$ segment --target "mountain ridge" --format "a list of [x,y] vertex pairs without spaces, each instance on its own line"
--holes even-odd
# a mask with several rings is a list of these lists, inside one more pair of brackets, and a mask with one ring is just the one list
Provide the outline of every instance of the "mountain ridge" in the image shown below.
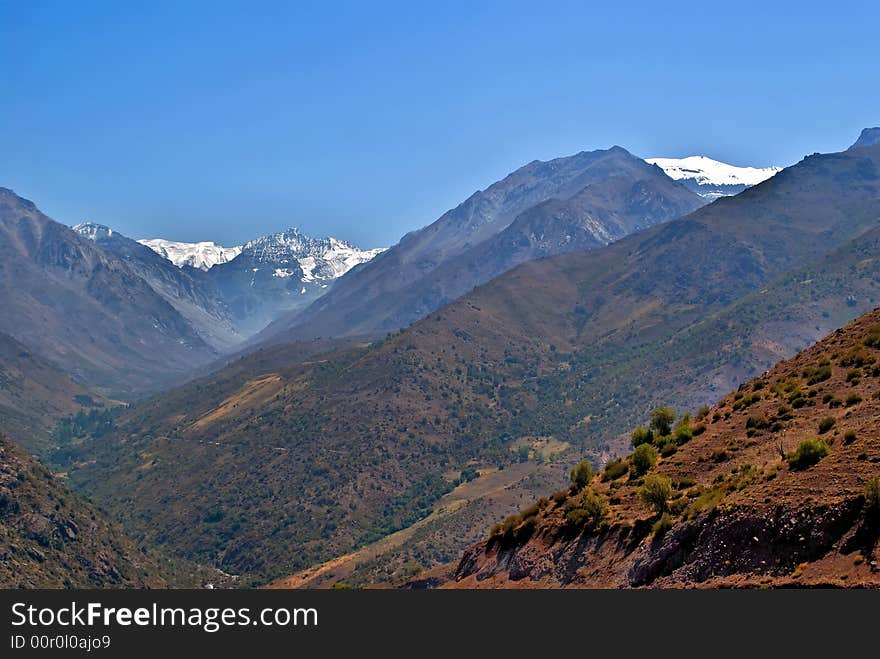
[[[133,532],[161,540],[169,549],[231,568],[279,577],[345,553],[359,543],[396,529],[449,490],[453,481],[438,480],[438,466],[451,475],[468,466],[508,464],[522,447],[547,437],[599,458],[617,450],[621,425],[643,416],[659,399],[716,400],[715,388],[698,377],[703,353],[693,354],[688,341],[672,356],[670,343],[705,326],[713,331],[700,335],[716,351],[727,350],[731,380],[763,366],[763,357],[738,343],[742,328],[725,320],[709,327],[706,320],[749,295],[757,295],[777,278],[818,261],[876,227],[880,216],[880,148],[809,157],[737,196],[722,199],[687,216],[626,237],[601,249],[528,261],[403,330],[378,342],[293,364],[279,355],[284,346],[263,349],[260,365],[245,357],[233,369],[170,392],[134,409],[122,419],[116,433],[95,445],[97,461],[70,469],[71,479],[118,512]],[[839,317],[852,312],[835,271],[825,278]],[[144,453],[153,456],[137,482],[126,476],[125,464],[139,464]],[[196,522],[218,505],[224,520],[209,528]],[[149,492],[160,483],[174,483],[158,502]],[[767,306],[766,314],[783,321],[789,311]],[[876,284],[865,267],[863,288],[869,295]],[[259,480],[229,467],[246,463]],[[281,505],[285,524],[271,523]],[[284,550],[293,543],[301,550],[295,558]],[[295,511],[278,503],[296,499]],[[211,473],[211,487],[204,488],[205,473]],[[237,499],[219,493],[247,492]],[[745,324],[765,323],[745,315]],[[730,389],[725,378],[714,385]]]
[[[400,242],[360,270],[340,279],[333,291],[298,314],[285,315],[257,335],[254,343],[395,330],[412,322],[528,258],[535,258],[565,251],[594,248],[649,223],[664,222],[696,208],[706,201],[671,181],[664,173],[616,145],[610,149],[585,152],[549,161],[533,161],[473,195],[423,229],[405,235]],[[622,191],[604,207],[600,199],[586,200],[590,187],[618,177],[631,179],[633,187],[645,180],[655,204],[642,215],[614,205],[628,203]],[[521,215],[531,210],[542,217],[543,228],[576,237],[569,248],[566,243],[544,245],[527,231],[511,227]],[[597,216],[603,213],[611,224],[606,228]],[[486,259],[485,254],[493,255],[499,260]],[[516,249],[520,242],[527,250]],[[580,204],[575,199],[581,193]]]
[[736,194],[752,186],[759,184],[781,171],[782,167],[772,166],[763,168],[734,166],[705,156],[690,156],[682,158],[646,158],[646,162],[659,166],[669,176],[705,198],[712,199]]
[[4,188],[0,188],[0,295],[8,311],[0,316],[0,329],[59,366],[79,380],[122,396],[132,396],[181,379],[195,366],[212,360],[216,353],[197,333],[189,322],[119,257],[96,246],[93,242],[42,214],[33,203]]

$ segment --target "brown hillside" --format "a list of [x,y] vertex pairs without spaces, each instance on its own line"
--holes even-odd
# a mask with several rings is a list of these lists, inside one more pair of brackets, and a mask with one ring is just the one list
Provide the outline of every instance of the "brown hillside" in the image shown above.
[[57,421],[85,409],[104,406],[104,400],[11,337],[0,332],[0,428],[19,438],[21,445],[34,453],[42,453],[48,450]]
[[[876,309],[745,385],[691,422],[692,439],[669,444],[644,478],[632,475],[633,457],[625,458],[623,474],[600,474],[584,489],[575,486],[535,505],[493,530],[492,537],[466,550],[450,584],[460,587],[634,587],[809,586],[880,586],[878,544],[880,533],[880,312]],[[672,487],[664,519],[638,493],[656,475],[667,478]],[[810,438],[826,443],[829,453],[815,462],[794,459],[800,443]],[[604,520],[591,522],[583,513],[590,490],[608,505]]]
[[0,588],[69,588],[124,587],[129,588],[164,587],[165,583],[154,561],[146,556],[92,505],[70,491],[50,472],[5,437],[0,434]]

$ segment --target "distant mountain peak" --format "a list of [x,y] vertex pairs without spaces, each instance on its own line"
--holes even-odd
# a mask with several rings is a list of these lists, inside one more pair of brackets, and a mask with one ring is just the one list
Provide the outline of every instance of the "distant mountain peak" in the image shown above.
[[285,231],[258,238],[247,243],[242,247],[242,252],[257,262],[266,262],[282,266],[296,262],[303,271],[303,281],[324,280],[334,279],[344,274],[354,266],[367,262],[385,249],[363,250],[349,242],[332,237],[311,238],[294,226]]
[[206,271],[216,265],[229,262],[241,253],[243,246],[225,247],[212,241],[205,241],[192,243],[166,240],[158,238],[144,239],[138,241],[170,261],[178,267],[188,266]]
[[704,197],[712,199],[736,194],[747,188],[758,184],[772,177],[783,168],[775,166],[760,168],[735,166],[701,155],[682,158],[647,158],[646,162],[659,166],[669,176]]
[[108,238],[114,235],[114,230],[108,226],[92,222],[86,221],[72,227],[73,230],[82,236],[94,241],[103,238]]
[[863,129],[858,139],[850,148],[861,148],[874,145],[880,143],[880,127],[874,127],[872,128],[867,128]]

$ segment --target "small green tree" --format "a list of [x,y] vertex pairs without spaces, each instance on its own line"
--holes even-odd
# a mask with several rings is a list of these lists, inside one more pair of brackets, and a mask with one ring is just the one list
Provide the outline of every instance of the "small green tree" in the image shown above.
[[801,442],[795,450],[786,456],[790,468],[796,470],[801,470],[806,469],[818,463],[819,461],[830,453],[830,448],[825,442],[817,439],[806,439]]
[[657,452],[653,447],[647,444],[643,444],[635,448],[630,460],[631,470],[635,476],[641,476],[645,474],[656,464],[657,458]]
[[826,417],[819,421],[818,429],[820,434],[824,434],[830,430],[835,426],[836,422],[835,417]]
[[570,476],[572,484],[579,488],[584,488],[592,481],[594,474],[593,468],[591,464],[588,460],[582,460],[570,471]]
[[669,478],[659,474],[648,474],[645,478],[643,484],[638,490],[638,496],[658,513],[663,513],[667,510],[668,502],[672,495],[673,491],[672,485]]
[[642,444],[649,444],[653,442],[653,433],[651,430],[640,425],[631,433],[631,446],[636,447]]
[[656,435],[665,436],[671,434],[673,424],[676,418],[676,413],[669,406],[663,406],[658,408],[652,413],[650,421],[650,428]]
[[689,414],[684,414],[676,424],[673,433],[677,444],[680,445],[685,443],[691,440],[693,436],[693,430],[690,423],[691,419]]
[[590,531],[598,529],[608,513],[608,506],[604,498],[588,486],[573,500],[566,507],[565,521],[571,526]]
[[627,468],[621,459],[615,459],[606,463],[602,476],[602,481],[612,481],[621,477],[627,472]]

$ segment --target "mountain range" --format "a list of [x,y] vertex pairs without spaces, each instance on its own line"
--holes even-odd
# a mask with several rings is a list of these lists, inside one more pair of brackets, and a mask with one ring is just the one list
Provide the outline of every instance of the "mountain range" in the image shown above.
[[[139,539],[227,570],[274,577],[345,553],[423,518],[470,470],[508,464],[550,446],[601,460],[619,450],[622,431],[663,401],[687,408],[710,402],[749,375],[808,344],[824,331],[877,304],[876,280],[871,253],[880,214],[880,152],[875,146],[809,157],[753,188],[599,248],[528,261],[403,330],[375,343],[340,349],[306,361],[286,356],[287,347],[265,348],[214,375],[155,398],[122,416],[113,434],[89,445],[90,460],[73,465],[69,478],[115,512]],[[462,540],[447,528],[435,538],[446,550]],[[414,550],[409,561],[426,561],[424,552]]]
[[379,333],[404,327],[494,277],[527,260],[606,245],[630,233],[681,216],[707,202],[674,182],[667,175],[619,147],[546,161],[534,161],[472,196],[425,228],[404,236],[399,243],[358,271],[340,279],[335,289],[304,311],[283,316],[260,333],[257,341],[278,342],[326,336]]
[[[644,161],[619,147],[526,165],[385,251],[363,251],[336,238],[312,239],[293,229],[231,248],[205,243],[132,240],[107,227],[86,222],[68,230],[7,189],[0,192],[0,296],[13,312],[0,320],[0,427],[63,474],[72,488],[91,497],[123,526],[118,539],[163,555],[161,578],[141,556],[143,578],[192,583],[169,576],[167,565],[210,566],[260,583],[281,576],[279,584],[396,583],[451,560],[497,519],[521,509],[524,502],[559,485],[572,461],[585,455],[598,464],[622,453],[629,429],[660,403],[694,410],[880,303],[875,255],[880,247],[880,148],[869,130],[846,152],[811,156],[789,168],[750,171],[700,159]],[[473,573],[461,568],[453,577],[466,584]],[[200,378],[176,387],[199,369]],[[89,504],[72,498],[75,511]]]
[[783,168],[774,166],[762,168],[746,167],[737,167],[703,156],[690,156],[682,159],[666,158],[650,158],[645,161],[661,167],[667,175],[703,197],[714,200],[720,197],[733,195],[764,181],[778,173]]
[[126,261],[65,226],[53,221],[40,212],[33,203],[19,197],[7,189],[0,189],[0,291],[4,312],[0,317],[0,330],[60,367],[78,381],[114,395],[127,396],[139,391],[156,390],[184,378],[194,366],[216,358],[216,353],[174,307],[148,284]]

